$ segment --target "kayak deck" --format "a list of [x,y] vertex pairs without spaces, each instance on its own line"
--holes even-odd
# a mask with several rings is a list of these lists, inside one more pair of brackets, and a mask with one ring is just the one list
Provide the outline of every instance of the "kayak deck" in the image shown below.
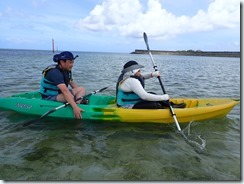
[[[174,123],[174,120],[171,114],[169,109],[130,109],[118,108],[115,102],[115,96],[101,95],[95,94],[88,97],[89,99],[89,104],[87,105],[79,104],[79,107],[83,109],[82,116],[83,119],[91,120],[108,121],[113,121],[133,123],[139,123],[143,122],[148,123]],[[221,98],[204,98],[200,99],[192,98],[177,98],[170,100],[176,104],[185,102],[187,107],[183,108],[173,108],[179,123],[186,123],[192,121],[201,121],[209,119],[223,117],[227,115],[240,101],[239,99]],[[0,98],[0,108],[15,111],[19,113],[26,114],[35,115],[40,116],[49,111],[63,104],[59,102],[50,101],[46,100],[42,100],[40,93],[36,92],[27,92],[29,93],[24,93],[10,96],[5,98]],[[58,110],[53,113],[49,114],[50,117],[65,118],[73,119],[74,117],[72,108],[68,106]]]

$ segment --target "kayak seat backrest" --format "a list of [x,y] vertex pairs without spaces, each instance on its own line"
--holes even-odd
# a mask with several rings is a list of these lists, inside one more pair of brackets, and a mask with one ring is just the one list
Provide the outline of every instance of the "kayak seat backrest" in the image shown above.
[[174,104],[186,103],[186,107],[184,108],[193,108],[198,106],[198,100],[196,99],[172,99],[172,102],[176,103]]
[[107,105],[115,103],[115,97],[113,96],[97,95],[95,94],[96,95],[91,95],[89,99],[89,105]]
[[187,100],[185,101],[186,105],[186,108],[193,108],[198,106],[198,100],[196,99],[190,99],[192,100]]

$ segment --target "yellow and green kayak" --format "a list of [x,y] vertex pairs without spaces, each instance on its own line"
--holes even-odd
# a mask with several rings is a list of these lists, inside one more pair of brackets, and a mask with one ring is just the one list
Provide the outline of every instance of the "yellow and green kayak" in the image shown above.
[[[140,122],[149,123],[174,123],[174,120],[171,114],[169,109],[126,109],[117,107],[115,100],[115,96],[93,94],[88,97],[90,102],[87,105],[81,104],[78,105],[85,111],[81,113],[84,120],[115,121],[115,122],[142,123]],[[177,104],[185,102],[186,106],[185,108],[174,108],[174,111],[177,117],[179,123],[187,123],[191,121],[200,121],[215,118],[223,117],[227,115],[240,101],[239,99],[223,98],[204,98],[200,99],[194,98],[178,98],[176,99],[171,99],[171,101]],[[63,104],[59,102],[50,101],[46,100],[42,100],[41,96],[39,92],[29,92],[10,96],[4,98],[0,98],[0,108],[2,109],[9,110],[24,114],[32,115],[41,116],[47,112]],[[58,110],[48,115],[49,117],[66,118],[73,119],[74,117],[72,108],[70,106],[66,106],[66,107],[58,109]]]

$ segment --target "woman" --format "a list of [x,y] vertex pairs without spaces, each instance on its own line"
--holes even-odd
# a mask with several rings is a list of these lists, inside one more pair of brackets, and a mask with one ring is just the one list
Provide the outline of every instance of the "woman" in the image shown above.
[[[144,90],[145,85],[144,80],[147,79],[160,76],[159,72],[157,71],[150,73],[146,74],[142,74],[139,68],[143,68],[144,66],[138,64],[137,62],[132,60],[132,61],[127,62],[124,66],[121,74],[118,79],[118,81],[116,87],[116,97],[117,105],[120,107],[126,108],[141,109],[161,109],[167,107],[169,107],[169,96],[168,94],[161,95],[157,95],[153,93],[149,93]],[[175,104],[171,101],[170,104],[174,107],[180,108],[184,108],[186,104],[185,103],[179,104]]]
[[160,72],[156,71],[151,73],[146,74],[142,74],[139,68],[143,68],[145,66],[140,65],[135,61],[130,61],[125,64],[123,68],[122,73],[119,77],[118,80],[116,87],[116,95],[117,105],[120,107],[128,108],[141,109],[155,109],[162,108],[168,103],[164,102],[169,100],[169,98],[168,94],[160,95],[158,95],[146,92],[144,88],[145,85],[144,80],[147,79],[154,77],[158,77]]

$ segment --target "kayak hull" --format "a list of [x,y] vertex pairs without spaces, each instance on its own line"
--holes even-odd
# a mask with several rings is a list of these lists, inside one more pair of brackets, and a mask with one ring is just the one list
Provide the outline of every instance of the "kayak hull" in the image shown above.
[[[148,123],[174,123],[174,120],[171,114],[169,109],[130,109],[118,108],[115,103],[115,97],[113,96],[99,95],[95,94],[90,96],[88,105],[79,104],[79,107],[83,109],[82,116],[82,120],[110,121],[133,123],[139,123],[143,122]],[[210,98],[206,99],[186,98],[170,99],[175,103],[186,103],[186,108],[173,108],[179,123],[187,123],[191,121],[201,121],[216,118],[223,117],[227,115],[239,102],[239,100],[227,98]],[[63,104],[59,102],[50,101],[41,99],[41,95],[37,92],[29,92],[11,96],[4,98],[0,98],[0,108],[2,109],[9,110],[24,114],[32,115],[41,116],[47,112]],[[56,111],[48,115],[49,117],[64,118],[73,119],[74,117],[72,108],[69,105]]]

